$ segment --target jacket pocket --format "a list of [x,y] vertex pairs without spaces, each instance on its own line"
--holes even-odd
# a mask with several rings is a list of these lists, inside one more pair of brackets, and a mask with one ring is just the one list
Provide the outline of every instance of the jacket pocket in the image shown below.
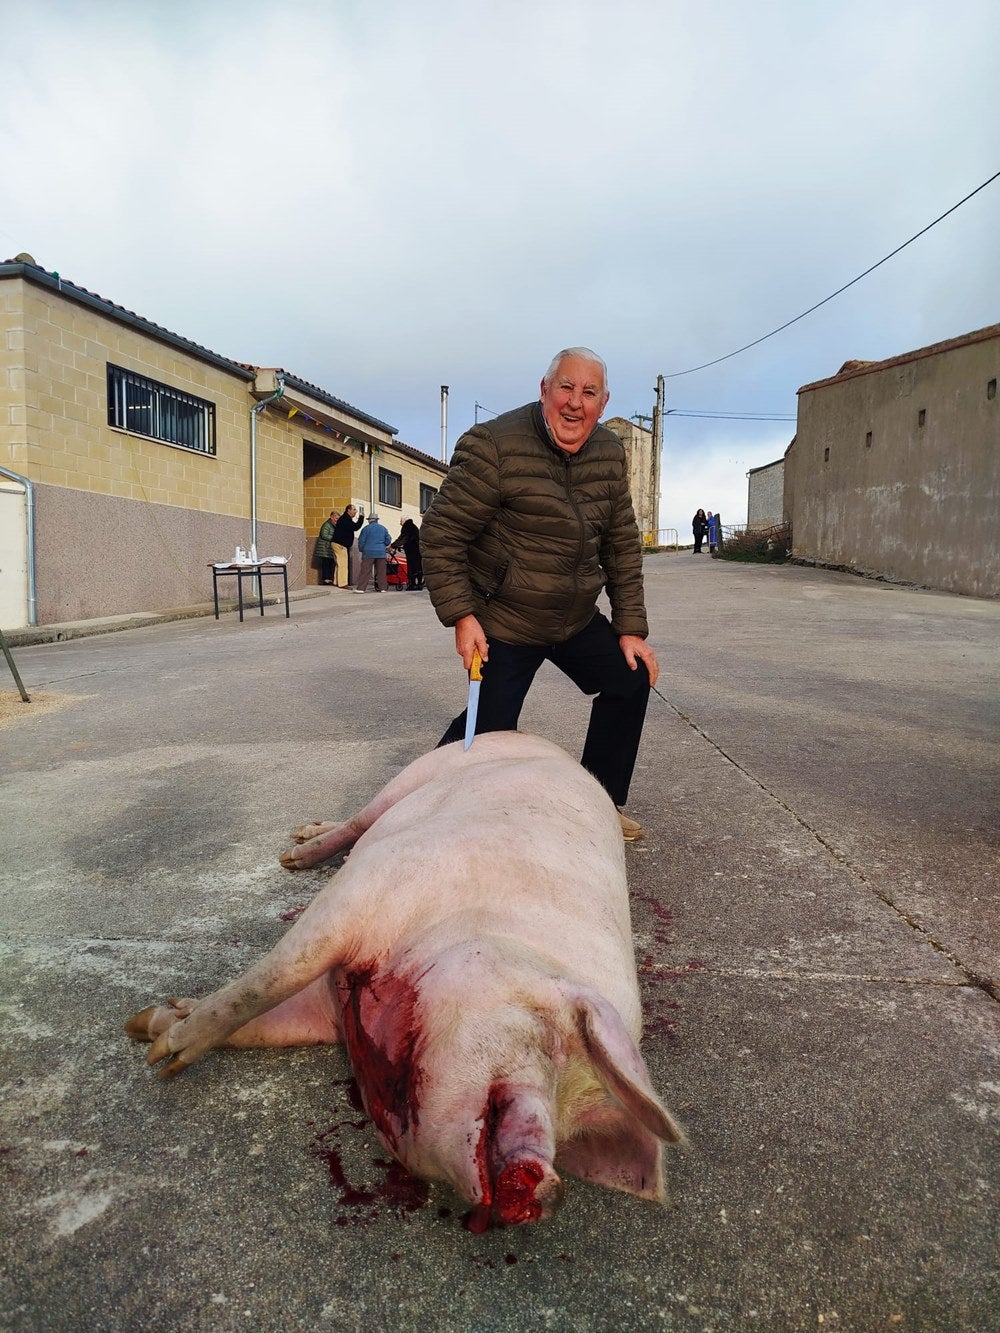
[[511,563],[509,559],[491,562],[492,568],[488,570],[476,570],[470,580],[475,591],[482,599],[484,604],[488,604],[500,591],[506,582],[509,572]]

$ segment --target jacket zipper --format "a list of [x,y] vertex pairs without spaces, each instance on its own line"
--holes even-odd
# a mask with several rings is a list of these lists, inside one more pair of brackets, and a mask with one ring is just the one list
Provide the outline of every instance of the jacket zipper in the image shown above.
[[[575,607],[576,597],[578,589],[578,571],[585,552],[584,526],[581,512],[572,493],[570,482],[570,469],[576,456],[568,455],[564,458],[564,481],[567,498],[577,518],[578,534],[578,553],[573,572],[573,594],[571,607]],[[568,613],[564,612],[563,621],[563,637],[566,637],[568,621],[567,617]]]

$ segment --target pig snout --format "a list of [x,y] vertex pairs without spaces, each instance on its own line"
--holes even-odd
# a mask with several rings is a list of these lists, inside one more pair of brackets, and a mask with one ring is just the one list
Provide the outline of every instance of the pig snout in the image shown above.
[[474,1208],[466,1222],[467,1229],[479,1233],[491,1226],[512,1226],[545,1219],[554,1213],[562,1201],[564,1185],[552,1166],[555,1150],[555,1138],[546,1096],[536,1089],[510,1087],[501,1084],[491,1088],[484,1113],[481,1133],[476,1156],[482,1202]]

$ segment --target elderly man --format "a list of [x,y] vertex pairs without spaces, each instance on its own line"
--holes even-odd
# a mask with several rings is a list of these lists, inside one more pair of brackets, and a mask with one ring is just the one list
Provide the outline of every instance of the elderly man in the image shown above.
[[[477,648],[484,664],[476,732],[515,729],[529,687],[543,660],[551,661],[594,699],[581,762],[604,786],[620,810],[625,804],[641,736],[649,690],[659,674],[655,654],[647,642],[640,542],[631,502],[623,446],[613,433],[597,425],[609,398],[604,361],[588,348],[567,348],[556,355],[540,384],[540,400],[473,427],[459,439],[449,471],[422,524],[421,537],[425,582],[440,620],[455,630],[456,649],[468,669]],[[464,737],[465,712],[446,729],[441,745]],[[621,813],[623,835],[628,841],[642,835],[641,827]],[[612,605],[610,623],[595,607],[605,585]]]

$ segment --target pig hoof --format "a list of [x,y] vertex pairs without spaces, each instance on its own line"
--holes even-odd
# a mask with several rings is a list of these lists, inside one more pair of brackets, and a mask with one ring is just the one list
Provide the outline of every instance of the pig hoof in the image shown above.
[[132,1015],[125,1025],[125,1031],[128,1036],[136,1040],[152,1040],[150,1033],[150,1021],[159,1006],[152,1005]]
[[307,824],[293,831],[291,836],[293,841],[300,844],[331,830],[336,826],[328,821],[319,823]]
[[193,999],[179,999],[175,997],[169,997],[165,1005],[151,1005],[133,1015],[125,1024],[125,1030],[128,1036],[135,1040],[144,1041],[153,1041],[177,1021],[188,1016],[196,1003]]
[[281,866],[288,870],[293,871],[299,868],[296,858],[295,849],[282,853],[279,859]]

